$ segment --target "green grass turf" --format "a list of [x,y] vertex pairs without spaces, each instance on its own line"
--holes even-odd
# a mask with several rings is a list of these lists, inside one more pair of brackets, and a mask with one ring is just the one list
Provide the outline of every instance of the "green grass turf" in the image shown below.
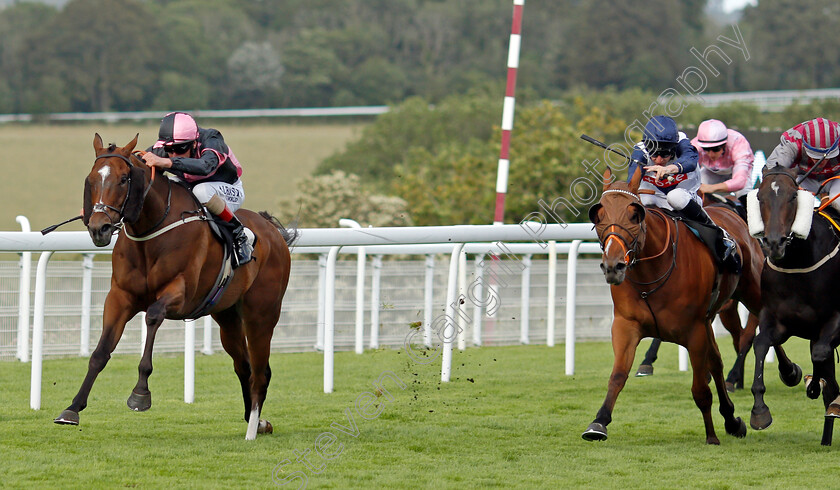
[[[156,124],[143,123],[110,125],[103,122],[73,125],[0,125],[0,145],[3,149],[2,166],[3,173],[2,184],[4,211],[0,219],[0,230],[17,231],[21,229],[14,219],[18,215],[27,215],[33,229],[38,230],[76,215],[82,207],[83,183],[93,164],[94,154],[92,143],[94,134],[98,132],[106,143],[111,142],[123,147],[139,132],[138,148],[144,149],[154,143],[158,129]],[[358,137],[364,123],[328,124],[240,124],[221,121],[199,121],[221,131],[244,168],[243,179],[246,195],[245,208],[276,211],[278,199],[298,195],[297,182],[311,173],[321,160],[343,149],[347,142]],[[65,225],[61,230],[83,230],[81,222]],[[277,216],[284,222],[290,221],[294,216]]]
[[[52,487],[237,488],[273,486],[272,474],[281,479],[297,472],[306,473],[309,488],[744,488],[811,488],[835,486],[837,479],[837,448],[819,446],[823,420],[822,402],[806,399],[802,385],[787,389],[778,378],[776,364],[768,364],[766,399],[776,420],[765,432],[749,431],[743,440],[726,435],[716,402],[713,414],[721,446],[705,446],[702,419],[690,395],[691,374],[677,371],[677,348],[664,344],[653,378],[631,378],[618,400],[607,442],[584,442],[579,435],[592,420],[603,399],[612,362],[611,347],[606,343],[578,343],[576,375],[564,376],[564,347],[525,346],[472,348],[454,355],[452,383],[440,383],[440,364],[418,365],[402,351],[386,350],[336,354],[335,393],[322,393],[323,355],[313,353],[273,355],[273,378],[263,416],[274,424],[275,433],[244,442],[243,407],[230,359],[224,354],[197,357],[196,403],[183,404],[183,357],[157,357],[150,383],[154,404],[149,412],[133,413],[124,404],[136,380],[137,356],[116,356],[100,376],[78,427],[53,425],[52,420],[70,403],[86,371],[87,361],[79,357],[45,362],[42,411],[29,410],[29,365],[10,361],[0,365],[0,487]],[[356,399],[374,391],[373,382],[385,371],[391,371],[407,385],[404,391],[388,380],[385,385],[394,400],[380,396],[381,412],[367,421],[355,410]],[[733,394],[737,415],[748,421],[752,398],[748,390]],[[805,342],[792,340],[788,353],[810,373]],[[721,341],[727,366],[734,357],[727,339]],[[329,461],[314,453],[319,440],[325,453],[338,453]],[[335,427],[342,426],[350,433],[353,421],[359,432],[353,437]],[[296,461],[304,453],[314,469]]]

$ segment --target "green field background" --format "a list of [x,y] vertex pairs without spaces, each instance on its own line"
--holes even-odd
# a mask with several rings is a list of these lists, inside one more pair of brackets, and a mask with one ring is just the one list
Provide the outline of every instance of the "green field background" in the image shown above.
[[[776,362],[766,365],[767,402],[775,419],[771,427],[763,431],[750,430],[742,440],[725,434],[716,398],[712,413],[721,446],[706,446],[702,419],[690,393],[691,373],[677,371],[677,347],[663,343],[654,377],[629,379],[616,404],[607,442],[585,442],[580,437],[603,401],[613,359],[609,342],[577,343],[575,376],[564,375],[564,347],[526,346],[471,348],[454,352],[451,383],[440,383],[440,361],[419,365],[402,350],[382,349],[363,353],[343,352],[335,354],[335,392],[323,394],[323,355],[315,352],[271,355],[272,378],[263,415],[274,424],[275,432],[246,442],[241,393],[227,354],[196,357],[195,404],[183,403],[183,356],[157,356],[150,384],[154,406],[146,413],[131,412],[124,403],[136,381],[139,355],[115,356],[97,380],[79,426],[57,426],[51,421],[67,406],[78,389],[89,363],[83,358],[49,360],[44,363],[41,411],[29,409],[29,364],[0,362],[0,488],[268,488],[297,472],[307,473],[307,488],[544,488],[697,489],[760,488],[834,488],[837,484],[838,436],[831,447],[820,446],[824,410],[821,401],[806,399],[803,384],[788,389],[779,379]],[[356,409],[356,401],[376,392],[374,382],[388,370],[406,386],[384,377],[381,386],[390,393],[378,398],[379,415],[365,420]],[[732,395],[737,415],[748,421],[753,399],[747,388]],[[810,373],[806,342],[794,339],[787,344],[791,357]],[[327,431],[338,438],[328,452],[341,452],[329,461],[316,454],[315,443]],[[721,342],[725,364],[730,366],[735,356],[728,342]],[[747,363],[750,378],[754,361],[750,354]],[[285,487],[298,489],[299,479]]]
[[[157,123],[115,124],[92,123],[68,125],[0,125],[0,167],[3,175],[0,181],[4,210],[0,215],[0,231],[19,231],[20,227],[14,218],[19,214],[28,217],[34,231],[76,215],[82,208],[83,181],[92,168],[94,153],[92,143],[95,133],[99,133],[104,141],[123,146],[139,133],[138,147],[144,149],[155,142],[157,135]],[[297,181],[311,173],[321,160],[343,149],[348,142],[358,137],[365,123],[321,124],[257,124],[199,120],[200,125],[219,129],[244,167],[243,179],[246,195],[245,207],[254,210],[276,211],[278,198],[297,196]],[[80,221],[60,228],[67,231],[84,229]],[[294,216],[277,216],[282,222],[289,222]]]

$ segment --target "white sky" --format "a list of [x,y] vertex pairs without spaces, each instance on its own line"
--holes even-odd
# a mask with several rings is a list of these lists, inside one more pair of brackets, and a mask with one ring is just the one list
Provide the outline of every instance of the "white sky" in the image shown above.
[[746,4],[752,5],[756,5],[757,0],[724,0],[724,11],[729,12],[743,8]]

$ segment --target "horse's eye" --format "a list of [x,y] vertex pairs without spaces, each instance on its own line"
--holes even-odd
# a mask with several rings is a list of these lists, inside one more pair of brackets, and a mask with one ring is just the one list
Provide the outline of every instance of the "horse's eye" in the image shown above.
[[129,179],[127,174],[125,175],[123,175],[120,180],[120,185],[125,185],[128,181]]

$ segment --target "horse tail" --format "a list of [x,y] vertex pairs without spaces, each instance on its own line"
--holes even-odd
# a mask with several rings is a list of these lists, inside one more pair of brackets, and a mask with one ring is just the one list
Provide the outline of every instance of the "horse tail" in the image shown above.
[[291,247],[295,241],[299,238],[300,234],[299,230],[297,228],[297,220],[293,221],[287,229],[277,218],[266,211],[260,211],[258,214],[271,223],[278,229],[289,247]]

